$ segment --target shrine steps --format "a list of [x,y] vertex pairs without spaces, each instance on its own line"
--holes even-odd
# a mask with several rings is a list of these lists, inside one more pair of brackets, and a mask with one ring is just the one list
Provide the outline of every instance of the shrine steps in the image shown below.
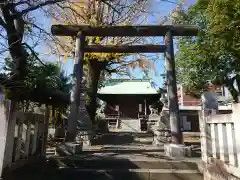
[[110,133],[106,133],[99,135],[98,135],[92,140],[93,145],[99,144],[97,145],[104,144],[116,144],[114,145],[121,144],[129,144],[131,143],[144,145],[147,144],[149,145],[152,144],[153,140],[153,133],[149,132],[108,132]]
[[84,150],[77,155],[65,156],[49,156],[46,161],[38,164],[31,165],[22,169],[18,170],[7,177],[4,180],[68,180],[139,180],[204,180],[198,169],[198,163],[200,162],[200,158],[195,158],[175,159],[165,156],[163,146],[155,147],[151,145],[139,144],[130,141],[132,136],[140,138],[144,138],[146,136],[151,137],[151,134],[137,133],[108,133],[101,136],[102,144],[89,146],[89,148],[82,149]]
[[[94,161],[80,161],[76,164],[82,163],[82,167],[71,164],[68,164],[65,168],[62,164],[62,166],[56,166],[56,164],[52,162],[49,162],[40,166],[33,166],[25,167],[25,169],[17,171],[9,176],[4,178],[4,180],[39,180],[43,179],[48,180],[108,180],[203,180],[202,175],[194,168],[197,168],[190,163],[184,167],[179,163],[174,162],[170,163],[162,162],[154,163],[156,162],[142,162],[130,161],[126,163],[122,163],[122,160],[99,160],[98,162]],[[174,166],[178,164],[180,166]]]
[[43,179],[48,180],[118,180],[203,180],[202,176],[198,170],[197,161],[181,160],[172,160],[165,157],[154,159],[149,158],[145,159],[140,157],[136,158],[136,155],[123,155],[117,158],[115,157],[113,152],[110,156],[110,154],[101,156],[101,155],[92,154],[76,156],[60,157],[53,157],[49,159],[45,162],[41,164],[37,164],[33,165],[17,170],[13,173],[6,177],[4,177],[4,180],[39,180]]
[[202,176],[199,172],[197,162],[199,161],[179,160],[173,160],[163,157],[160,159],[142,159],[141,157],[127,156],[125,154],[125,158],[123,157],[114,158],[109,156],[105,157],[96,156],[85,158],[84,159],[80,156],[76,157],[60,157],[50,160],[58,167],[56,172],[63,180],[68,179],[75,180],[79,179],[104,180],[124,180],[122,179],[131,180],[193,180],[203,180]]
[[121,119],[121,129],[118,130],[118,132],[141,132],[140,128],[140,124],[139,119]]
[[[88,149],[86,149],[80,154],[76,156],[55,157],[49,158],[49,163],[57,167],[57,172],[64,180],[66,179],[77,180],[78,178],[95,180],[193,180],[204,180],[198,169],[198,163],[200,162],[200,158],[173,159],[164,155],[163,146],[157,147],[150,145],[138,145],[132,144],[126,145],[105,145],[93,146]],[[138,135],[142,137],[142,134]]]

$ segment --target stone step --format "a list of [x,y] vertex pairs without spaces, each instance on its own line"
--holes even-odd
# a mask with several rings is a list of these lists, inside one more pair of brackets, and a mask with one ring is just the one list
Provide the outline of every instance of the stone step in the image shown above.
[[199,159],[170,160],[163,157],[161,159],[159,158],[152,159],[148,157],[147,160],[137,158],[136,160],[132,156],[128,158],[117,158],[111,155],[103,156],[98,155],[94,154],[89,154],[87,155],[78,156],[58,157],[52,157],[47,160],[47,162],[42,162],[42,164],[37,164],[25,166],[25,168],[21,168],[13,173],[11,173],[9,177],[5,177],[4,180],[39,180],[43,179],[48,180],[80,180],[78,179],[91,180],[193,180],[204,180],[199,172],[197,164]]
[[79,180],[79,178],[83,179],[100,180],[124,180],[122,179],[129,180],[193,180],[191,179],[198,180],[203,180],[203,177],[199,174],[197,170],[185,170],[163,169],[114,169],[116,170],[108,169],[101,169],[97,170],[93,169],[80,169],[66,168],[62,168],[57,171],[59,177],[60,175],[61,179],[64,179]]
[[92,152],[97,153],[110,153],[127,154],[135,153],[137,154],[143,152],[147,153],[156,152],[156,153],[159,152],[164,152],[164,148],[162,147],[157,148],[153,149],[144,149],[146,150],[138,149],[132,149],[128,150],[130,149],[112,148],[103,148],[105,147],[101,148],[99,146],[99,149],[96,148],[96,149],[90,147],[89,149],[85,148],[81,153],[85,154],[88,153]]
[[57,148],[47,148],[46,150],[46,154],[47,156],[51,155],[55,155],[56,149]]
[[143,132],[142,133],[138,133],[132,134],[136,137],[141,138],[153,137],[154,135],[152,133],[148,132]]
[[145,161],[134,159],[121,159],[101,157],[102,158],[96,159],[87,159],[89,158],[84,159],[64,158],[53,158],[49,161],[57,166],[61,168],[70,168],[91,169],[96,169],[94,170],[103,169],[107,169],[116,170],[120,168],[125,170],[132,169],[165,169],[186,170],[198,170],[198,167],[196,162],[175,160],[161,160],[149,161],[145,160]]
[[117,169],[83,169],[71,167],[72,168],[56,168],[55,166],[47,164],[43,164],[40,166],[31,166],[24,169],[20,169],[4,177],[4,180],[43,180],[41,179],[50,180],[204,180],[200,173],[196,170],[187,170],[165,169],[121,169],[121,166]]
[[140,131],[139,126],[139,120],[137,119],[131,120],[133,119],[129,119],[127,120],[121,120],[121,130],[120,128],[119,132],[131,132],[135,133],[133,132],[138,132]]
[[134,140],[134,142],[143,143],[143,144],[147,143],[148,144],[152,144],[153,142],[153,137],[135,137]]
[[122,132],[111,132],[109,133],[99,134],[95,135],[94,139],[92,141],[92,145],[123,145],[130,144],[136,142],[136,140],[143,139],[149,139],[150,141],[151,137],[153,140],[153,135],[148,133],[140,133]]

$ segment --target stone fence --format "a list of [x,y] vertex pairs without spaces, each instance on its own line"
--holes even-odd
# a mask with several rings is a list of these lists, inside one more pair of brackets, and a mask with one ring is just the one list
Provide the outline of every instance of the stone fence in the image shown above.
[[224,179],[228,180],[233,179],[240,179],[240,104],[232,104],[232,113],[226,114],[219,114],[218,110],[214,108],[210,110],[204,109],[199,112],[199,117],[201,137],[202,159],[201,170],[203,171],[205,179],[216,180]]
[[2,177],[4,173],[7,173],[26,164],[34,161],[42,157],[45,157],[46,147],[47,132],[48,122],[48,111],[45,115],[41,114],[28,113],[18,112],[14,111],[11,105],[11,101],[7,100],[2,100],[0,103],[0,174]]

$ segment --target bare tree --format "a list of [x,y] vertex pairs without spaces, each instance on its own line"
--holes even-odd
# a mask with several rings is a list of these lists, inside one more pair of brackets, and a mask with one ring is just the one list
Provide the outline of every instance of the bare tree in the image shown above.
[[[40,26],[44,25],[39,21],[37,23],[37,15],[34,14],[34,11],[39,11],[46,12],[46,7],[53,6],[61,6],[68,8],[66,5],[68,1],[62,0],[0,0],[0,54],[8,53],[9,52],[15,64],[15,68],[14,72],[11,77],[11,79],[22,81],[24,78],[26,72],[25,70],[26,60],[29,53],[27,52],[33,52],[34,47],[41,41],[49,40],[53,40],[49,33],[45,29]],[[43,16],[43,13],[39,13]]]

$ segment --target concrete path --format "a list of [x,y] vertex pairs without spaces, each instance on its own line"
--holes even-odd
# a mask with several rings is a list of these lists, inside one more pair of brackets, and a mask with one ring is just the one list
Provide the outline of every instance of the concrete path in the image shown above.
[[[163,152],[163,146],[159,147],[154,147],[148,144],[141,144],[137,143],[131,138],[132,134],[124,133],[126,134],[120,134],[115,133],[111,134],[106,134],[96,141],[94,146],[85,149],[81,154],[73,156],[49,156],[46,162],[28,166],[23,169],[16,171],[3,179],[8,180],[86,180],[160,180],[203,180],[202,176],[199,174],[197,166],[198,158],[173,159],[165,156]],[[144,135],[135,135],[141,138],[145,138]],[[128,140],[132,139],[132,141]]]

